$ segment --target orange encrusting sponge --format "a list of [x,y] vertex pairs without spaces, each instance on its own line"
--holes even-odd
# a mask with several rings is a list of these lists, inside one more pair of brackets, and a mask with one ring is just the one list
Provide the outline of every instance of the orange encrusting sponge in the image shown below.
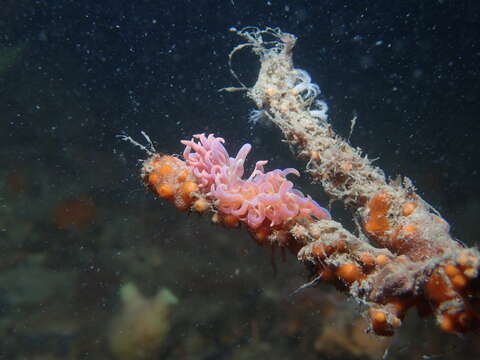
[[[418,219],[414,221],[401,223],[400,219],[406,219],[414,213],[418,207],[417,203],[413,201],[407,201],[401,205],[399,213],[392,211],[391,207],[394,202],[392,195],[382,191],[373,196],[366,205],[367,212],[366,221],[363,226],[365,232],[376,245],[387,248],[391,251],[398,255],[405,255],[414,261],[424,260],[430,258],[433,254],[437,254],[443,252],[440,248],[433,246],[422,235],[422,230],[419,226]],[[423,219],[422,225],[427,226],[431,217],[427,219]]]
[[462,267],[452,263],[439,267],[432,273],[425,286],[425,294],[430,301],[431,305],[437,312],[437,321],[442,330],[446,332],[455,332],[462,333],[479,327],[480,316],[471,307],[466,305],[460,306],[458,305],[466,302],[461,300],[470,297],[473,283],[470,278],[465,275],[465,270],[462,271]]
[[201,212],[206,211],[208,205],[204,199],[195,199],[195,195],[199,188],[195,178],[191,173],[184,161],[172,156],[155,154],[144,162],[142,175],[145,182],[150,189],[156,194],[162,198],[172,201],[176,208],[182,211],[188,210],[194,202],[194,209]]
[[387,216],[390,206],[390,198],[388,194],[381,193],[373,197],[372,197],[368,204],[369,213],[368,214],[368,221],[364,224],[364,228],[365,232],[377,240],[383,236],[390,228],[389,223]]

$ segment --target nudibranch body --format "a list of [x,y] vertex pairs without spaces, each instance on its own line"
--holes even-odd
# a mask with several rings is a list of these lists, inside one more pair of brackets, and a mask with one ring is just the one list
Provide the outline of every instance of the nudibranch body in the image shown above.
[[243,178],[246,157],[252,148],[250,144],[243,145],[234,158],[230,157],[224,146],[224,139],[210,135],[199,134],[188,140],[181,141],[186,147],[183,153],[184,161],[174,156],[154,154],[144,162],[142,174],[144,180],[151,190],[161,197],[172,201],[179,210],[191,209],[201,212],[214,207],[220,215],[228,217],[232,223],[232,217],[245,224],[251,231],[263,226],[274,227],[281,227],[294,220],[305,219],[309,220],[320,219],[330,219],[330,213],[312,199],[293,187],[293,183],[286,178],[290,174],[299,175],[297,170],[290,168],[265,172],[264,167],[268,161],[258,161],[249,178]]

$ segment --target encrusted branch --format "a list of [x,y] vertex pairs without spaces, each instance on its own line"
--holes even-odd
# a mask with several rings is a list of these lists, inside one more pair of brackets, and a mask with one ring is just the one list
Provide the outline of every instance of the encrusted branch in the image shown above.
[[[479,254],[477,249],[466,249],[450,235],[448,223],[416,193],[411,181],[406,178],[401,181],[387,181],[383,172],[344,139],[336,135],[328,121],[326,102],[317,99],[320,92],[318,85],[312,83],[309,75],[303,70],[293,68],[292,51],[297,37],[274,29],[261,30],[249,28],[234,31],[245,39],[259,57],[261,66],[257,82],[248,91],[248,95],[260,110],[280,128],[286,139],[297,151],[299,157],[308,159],[307,170],[332,199],[342,201],[352,212],[359,224],[360,237],[379,249],[385,249],[394,255],[382,269],[369,272],[364,279],[355,283],[359,297],[369,305],[373,329],[378,333],[391,333],[409,307],[416,306],[422,314],[431,310],[435,311],[439,325],[446,331],[462,332],[478,327],[479,318],[478,289]],[[327,261],[317,255],[312,244],[300,251],[299,258],[316,264]],[[312,236],[320,246],[328,237],[321,232]],[[367,266],[370,251],[366,251],[364,261],[358,258],[357,265]],[[336,259],[340,267],[346,260]],[[323,228],[321,221],[315,228]]]
[[276,29],[247,28],[242,30],[231,29],[247,40],[230,52],[229,63],[236,51],[250,47],[259,57],[261,64],[258,80],[253,87],[226,88],[227,91],[245,90],[259,110],[253,114],[253,122],[264,116],[277,125],[299,156],[308,160],[307,171],[332,199],[343,202],[352,212],[358,226],[358,235],[351,234],[339,223],[332,220],[326,210],[296,190],[286,176],[297,171],[293,169],[264,171],[265,161],[259,161],[250,177],[243,178],[243,163],[251,146],[245,144],[235,158],[231,158],[223,146],[223,139],[198,134],[192,141],[185,141],[184,160],[174,156],[156,154],[154,149],[146,151],[151,156],[143,162],[142,177],[149,188],[157,195],[174,203],[177,209],[213,214],[212,221],[230,227],[244,225],[259,245],[291,251],[311,270],[312,279],[331,283],[366,306],[372,331],[380,335],[392,335],[401,322],[409,308],[416,307],[421,315],[435,314],[438,324],[444,331],[461,333],[478,329],[480,325],[479,267],[480,263],[478,249],[466,248],[451,237],[448,223],[416,193],[410,180],[387,181],[383,171],[373,165],[369,159],[334,132],[328,120],[326,102],[319,99],[320,87],[312,82],[308,73],[293,66],[292,53],[296,37]]

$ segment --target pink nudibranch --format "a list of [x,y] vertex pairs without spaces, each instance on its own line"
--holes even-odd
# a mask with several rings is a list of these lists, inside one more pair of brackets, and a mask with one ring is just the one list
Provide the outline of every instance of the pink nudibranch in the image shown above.
[[206,192],[209,199],[215,202],[219,211],[237,217],[251,228],[257,228],[267,220],[270,226],[281,225],[297,217],[324,219],[331,219],[329,212],[309,197],[305,197],[299,190],[293,188],[293,183],[285,177],[289,174],[299,175],[298,170],[290,168],[283,170],[263,171],[267,161],[258,161],[253,172],[247,179],[243,179],[245,160],[251,149],[251,144],[244,144],[235,158],[231,158],[223,145],[224,139],[213,135],[197,134],[189,141],[185,140],[181,142],[186,146],[183,155],[187,164],[197,179],[201,189]]

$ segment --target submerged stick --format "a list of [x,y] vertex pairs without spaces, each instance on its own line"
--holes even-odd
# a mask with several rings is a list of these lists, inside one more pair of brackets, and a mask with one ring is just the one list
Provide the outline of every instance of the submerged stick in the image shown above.
[[[406,177],[401,181],[387,181],[383,171],[372,164],[368,158],[335,133],[328,121],[326,101],[319,100],[320,89],[305,71],[293,67],[292,52],[297,37],[276,29],[263,30],[248,28],[235,32],[245,39],[259,58],[261,65],[257,82],[247,93],[259,109],[265,111],[274,124],[278,126],[299,157],[308,159],[307,171],[332,199],[341,201],[352,213],[359,226],[358,231],[361,237],[377,248],[387,250],[394,255],[382,270],[371,272],[349,289],[350,293],[359,300],[368,305],[373,330],[380,334],[390,334],[400,323],[407,309],[415,306],[423,314],[434,311],[441,329],[450,332],[464,332],[479,328],[479,252],[475,249],[467,249],[452,237],[447,221],[417,194],[411,181]],[[347,261],[317,255],[313,248],[305,248],[299,254],[299,258],[316,264],[325,263],[335,264],[338,270]],[[357,259],[354,266],[376,262],[366,252],[363,259]],[[319,234],[314,236],[320,245],[325,241],[326,234]],[[274,41],[264,41],[264,36],[273,37]]]
[[[224,139],[199,134],[189,141],[181,141],[186,147],[182,158],[159,154],[143,146],[150,158],[143,161],[142,178],[149,189],[158,196],[172,202],[178,210],[213,214],[212,221],[228,227],[239,227],[242,223],[258,244],[266,247],[288,249],[311,270],[312,281],[304,286],[313,286],[319,282],[329,282],[366,306],[371,330],[379,335],[392,335],[401,324],[408,309],[415,307],[422,316],[434,313],[441,329],[447,332],[465,333],[480,328],[480,255],[477,249],[465,247],[451,236],[448,223],[416,193],[411,181],[405,177],[401,182],[388,182],[382,170],[374,166],[368,158],[335,133],[328,121],[326,102],[319,99],[320,89],[311,79],[307,72],[293,67],[292,52],[296,38],[275,28],[248,28],[241,30],[231,29],[247,40],[231,51],[229,62],[237,50],[249,48],[258,55],[261,63],[258,79],[253,87],[241,86],[265,116],[278,126],[299,157],[309,160],[306,170],[333,200],[341,201],[351,211],[358,228],[358,237],[348,231],[313,200],[293,188],[293,184],[285,176],[299,173],[294,169],[263,171],[267,161],[259,161],[249,178],[243,178],[243,164],[251,147],[247,144],[242,147],[235,158],[230,157],[223,145]],[[130,137],[123,138],[137,145]]]

